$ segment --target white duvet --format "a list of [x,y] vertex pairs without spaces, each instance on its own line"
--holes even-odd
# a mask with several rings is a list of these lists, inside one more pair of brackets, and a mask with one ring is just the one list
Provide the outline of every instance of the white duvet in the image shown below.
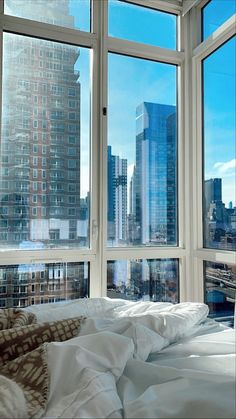
[[135,303],[121,300],[95,299],[75,302],[58,307],[48,306],[44,313],[35,307],[30,310],[37,313],[39,321],[62,318],[83,314],[88,317],[83,325],[79,336],[63,343],[49,343],[47,348],[50,382],[49,395],[45,418],[215,418],[234,418],[236,413],[235,408],[235,330],[229,329],[212,333],[216,323],[209,321],[203,324],[209,311],[205,304],[189,303],[176,304],[143,302]]

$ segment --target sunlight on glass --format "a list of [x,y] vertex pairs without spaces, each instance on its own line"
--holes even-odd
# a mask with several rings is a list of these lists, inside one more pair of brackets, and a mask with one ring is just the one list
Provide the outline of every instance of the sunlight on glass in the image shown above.
[[179,265],[177,259],[133,259],[131,260],[124,260],[108,261],[107,266],[107,296],[111,298],[119,298],[137,301],[157,301],[177,303],[179,299]]
[[177,145],[176,70],[175,66],[114,54],[109,54],[108,115],[108,226],[108,246],[154,246],[177,245],[178,240],[177,233]]
[[0,192],[0,245],[5,248],[33,249],[59,247],[84,247],[89,245],[89,191],[88,187],[89,177],[89,145],[90,139],[89,130],[90,108],[90,53],[88,49],[6,33],[3,39],[3,81]]
[[202,10],[202,19],[203,23],[202,28],[202,40],[205,40],[207,38],[227,20],[236,13],[236,0],[211,0]]
[[205,301],[208,305],[210,310],[210,317],[224,318],[224,322],[228,320],[229,324],[227,325],[232,326],[233,317],[234,313],[235,295],[236,289],[236,265],[230,264],[219,263],[209,262],[204,262],[205,290]]
[[236,146],[235,137],[236,115],[236,99],[235,95],[236,87],[235,67],[236,57],[236,39],[235,36],[203,61],[203,109],[204,129],[203,133],[204,137],[204,179],[203,192],[204,236],[204,246],[210,248],[216,248],[230,250],[236,249]]
[[0,308],[19,307],[25,307],[37,304],[53,303],[78,298],[88,297],[89,293],[89,264],[86,262],[79,263],[31,264],[27,264],[0,266]]
[[139,5],[128,4],[118,0],[109,0],[108,7],[108,32],[109,36],[126,39],[127,40],[134,41],[170,49],[176,49],[177,37],[177,19],[176,15],[139,6]]
[[90,31],[90,0],[19,0],[4,0],[4,13],[9,15],[51,24],[68,28],[74,28],[83,31]]

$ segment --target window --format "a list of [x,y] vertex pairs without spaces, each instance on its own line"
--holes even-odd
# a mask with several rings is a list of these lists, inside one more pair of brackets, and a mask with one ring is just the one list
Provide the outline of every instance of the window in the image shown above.
[[236,269],[235,265],[230,264],[207,262],[206,260],[204,263],[205,295],[205,301],[208,305],[210,310],[210,316],[220,320],[229,321],[230,325],[232,324],[234,314],[235,292]]
[[[109,54],[108,69],[109,80],[108,87],[109,96],[108,105],[108,211],[108,246],[114,246],[147,246],[176,246],[178,241],[177,232],[177,123],[176,90],[176,66],[115,54]],[[166,80],[165,87],[158,88],[162,83],[163,76]],[[136,74],[142,74],[142,79],[136,78]],[[122,72],[122,68],[126,68],[126,72]],[[156,88],[148,88],[154,84]],[[118,91],[124,92],[118,96]],[[119,122],[126,121],[125,125]]]
[[[14,16],[16,16],[28,19],[36,20],[47,23],[60,26],[79,29],[85,31],[90,31],[90,0],[70,0],[70,4],[65,2],[63,3],[59,0],[55,0],[49,5],[47,0],[43,0],[38,3],[33,0],[27,0],[27,7],[19,7],[17,0],[5,0],[5,13]],[[42,58],[44,52],[47,57],[59,59],[64,59],[67,63],[70,59],[70,55],[65,52],[63,53],[54,53],[41,50],[40,49],[39,54]]]
[[193,273],[194,283],[198,285],[196,298],[204,300],[208,304],[210,311],[210,316],[220,319],[225,318],[228,325],[232,324],[232,314],[233,310],[232,297],[235,293],[235,255],[236,245],[234,217],[236,209],[235,180],[236,171],[235,158],[236,154],[235,133],[236,120],[235,115],[235,80],[236,40],[233,19],[229,19],[233,13],[231,0],[226,4],[230,7],[225,7],[226,2],[211,0],[202,9],[202,36],[208,39],[193,51],[193,72],[195,76],[194,85],[194,94],[196,101],[192,97],[193,111],[196,117],[192,125],[193,143],[193,169],[192,173],[193,179],[192,189],[194,197],[193,202],[192,236],[194,240],[193,248],[194,252],[194,266]]
[[[108,8],[109,16],[108,27],[109,35],[113,37],[123,38],[132,41],[136,41],[166,48],[176,49],[177,20],[175,15],[170,14],[140,6],[127,3],[125,1],[113,0],[109,0],[109,10]],[[168,36],[162,36],[163,32],[168,34]]]
[[[204,209],[203,207],[204,219],[204,246],[208,248],[212,248],[232,250],[236,250],[236,232],[235,227],[236,205],[236,197],[235,193],[236,189],[236,147],[235,143],[236,109],[235,99],[236,83],[235,65],[236,59],[236,36],[227,42],[203,60],[203,117],[204,149],[204,174],[203,195]],[[211,152],[214,148],[216,152]]]
[[[234,93],[235,89],[235,40],[231,6],[219,12],[222,1],[189,2],[192,9],[188,11],[183,1],[54,0],[24,1],[19,9],[19,0],[5,0],[1,20],[1,86],[2,90],[0,170],[0,279],[8,276],[10,284],[15,274],[17,295],[2,297],[8,307],[53,302],[88,295],[94,297],[104,295],[134,300],[171,301],[206,301],[213,316],[231,315],[230,297],[235,270],[234,258],[236,222],[234,190],[236,186],[233,176],[235,155],[233,138],[235,107]],[[221,280],[212,281],[208,274],[218,268]],[[35,260],[35,249],[40,260],[37,266],[28,260]],[[213,304],[218,297],[225,300],[222,306]],[[45,263],[50,258],[61,261],[55,265]],[[55,286],[63,282],[63,292]],[[19,265],[14,265],[17,250]],[[225,274],[232,276],[227,284]],[[20,293],[21,285],[26,287],[24,293]],[[32,299],[32,280],[35,286]],[[201,41],[202,32],[207,41]]]
[[111,298],[123,298],[131,300],[156,301],[165,301],[173,303],[177,303],[179,299],[178,293],[178,260],[172,259],[153,260],[149,259],[140,260],[134,259],[129,261],[125,260],[108,261],[107,266],[107,295]]
[[[22,176],[27,183],[22,184],[21,191],[34,191],[59,190],[64,191],[65,197],[68,192],[66,186],[67,180],[62,172],[54,171],[54,166],[63,169],[67,167],[77,171],[75,178],[82,181],[83,194],[87,194],[89,190],[89,132],[90,72],[90,65],[89,48],[82,48],[8,33],[4,33],[3,49],[4,70],[3,79],[3,108],[12,109],[9,115],[4,114],[2,121],[2,134],[5,142],[9,147],[8,155],[15,155],[16,142],[8,140],[5,129],[10,129],[12,137],[19,129],[15,116],[16,108],[20,106],[27,108],[28,120],[32,122],[35,128],[40,127],[42,121],[41,128],[47,131],[45,141],[41,132],[37,142],[32,144],[33,160],[23,168],[31,169],[31,163],[39,168],[41,159],[43,169],[41,179],[48,179],[48,184],[33,181],[31,190],[28,181],[29,175],[22,171]],[[71,131],[75,132],[75,137],[78,149],[70,148],[67,153],[68,131],[62,138],[63,153],[59,159],[54,159],[50,152],[50,141],[51,131],[65,130],[65,122],[70,120],[72,113],[68,112],[69,108],[63,110],[54,108],[50,100],[55,94],[62,101],[67,88],[70,94],[80,99],[81,116],[84,127],[80,136],[77,125],[69,125]],[[36,68],[24,60],[19,66],[18,60],[21,55],[30,54],[33,47],[36,55],[41,54],[43,66],[45,61],[54,65],[56,60],[64,64],[61,76],[66,76],[65,81],[58,78],[54,70],[53,80],[48,80],[44,73],[38,79],[38,91],[43,92],[46,99],[44,109],[40,108],[42,104],[41,97],[37,107],[34,102],[34,80]],[[55,247],[66,246],[66,238],[69,239],[69,223],[66,216],[76,216],[75,212],[69,214],[66,207],[48,211],[49,216],[43,228],[41,222],[28,223],[29,229],[28,233],[35,240],[39,240],[47,246],[47,237],[49,233],[51,221],[50,214],[58,219],[59,229],[65,233],[60,235],[62,241],[55,243]],[[1,242],[2,246],[14,247],[21,244],[17,239],[17,243],[11,241],[7,243]],[[80,188],[73,184],[72,189],[78,196],[78,203],[82,197],[80,193]],[[80,154],[80,160],[73,160],[66,157],[69,155],[77,157],[81,146],[84,152]],[[33,179],[40,179],[38,169],[34,168],[31,172]],[[24,150],[30,147],[32,138],[30,133],[25,142]],[[29,1],[22,12],[31,12],[32,6]],[[47,120],[35,120],[33,116],[42,114]],[[83,83],[85,93],[81,99],[80,88]],[[15,164],[10,161],[10,169],[13,176]],[[29,213],[34,217],[38,214],[34,208]],[[52,183],[59,177],[64,183]],[[53,123],[54,119],[62,119],[62,123]],[[18,79],[21,74],[25,74],[25,80]],[[87,232],[86,244],[89,245],[89,237]],[[32,108],[28,107],[29,102],[34,103]],[[14,9],[14,0],[10,5]],[[42,228],[47,230],[42,235]],[[19,135],[23,136],[24,132],[20,131]],[[46,156],[41,158],[40,152]],[[7,94],[11,88],[11,95]],[[77,228],[84,228],[79,224]],[[76,246],[80,246],[79,239]],[[17,238],[23,237],[17,234]],[[45,143],[41,144],[44,139]],[[76,161],[80,162],[81,166]]]
[[228,19],[236,13],[236,4],[235,0],[209,0],[205,6],[202,10],[202,39],[204,40],[207,38],[217,29]]

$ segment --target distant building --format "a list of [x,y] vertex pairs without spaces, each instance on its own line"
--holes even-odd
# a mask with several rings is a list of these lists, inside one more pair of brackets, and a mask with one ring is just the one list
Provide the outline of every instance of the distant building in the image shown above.
[[204,181],[204,193],[205,207],[205,211],[208,212],[210,204],[213,203],[218,202],[222,202],[222,179],[220,178],[212,178]]
[[140,227],[139,240],[140,244],[169,245],[175,245],[177,242],[177,160],[176,121],[176,107],[174,106],[144,102],[136,109],[136,151],[135,174],[135,185],[133,189],[135,194],[135,218],[137,223]]
[[236,210],[232,206],[232,201],[227,209],[222,201],[222,178],[213,178],[204,181],[204,187],[203,212],[204,214],[204,245],[207,247],[218,248],[230,250],[234,250],[236,246],[236,232],[235,228],[236,226],[235,222]]
[[115,245],[122,244],[122,242],[126,242],[127,236],[127,159],[123,159],[118,156],[112,154],[111,146],[108,146],[108,233],[108,244]]

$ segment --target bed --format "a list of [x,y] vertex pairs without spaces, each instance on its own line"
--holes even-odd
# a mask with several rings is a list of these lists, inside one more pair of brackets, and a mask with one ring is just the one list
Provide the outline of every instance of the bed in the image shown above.
[[[198,303],[182,303],[174,305],[170,303],[134,302],[124,300],[104,298],[76,300],[69,302],[27,307],[23,311],[25,316],[31,316],[31,325],[18,326],[18,334],[28,327],[46,337],[40,346],[23,354],[11,355],[14,359],[3,361],[0,371],[0,417],[84,418],[236,418],[235,401],[235,330],[218,323],[208,317],[208,306]],[[22,371],[26,370],[25,361],[30,365],[30,374],[34,373],[38,381],[35,394],[30,387],[30,379],[22,385]],[[57,334],[57,339],[42,331],[46,324],[50,324],[52,333]],[[61,336],[67,330],[67,339]],[[33,365],[36,359],[38,366]]]

